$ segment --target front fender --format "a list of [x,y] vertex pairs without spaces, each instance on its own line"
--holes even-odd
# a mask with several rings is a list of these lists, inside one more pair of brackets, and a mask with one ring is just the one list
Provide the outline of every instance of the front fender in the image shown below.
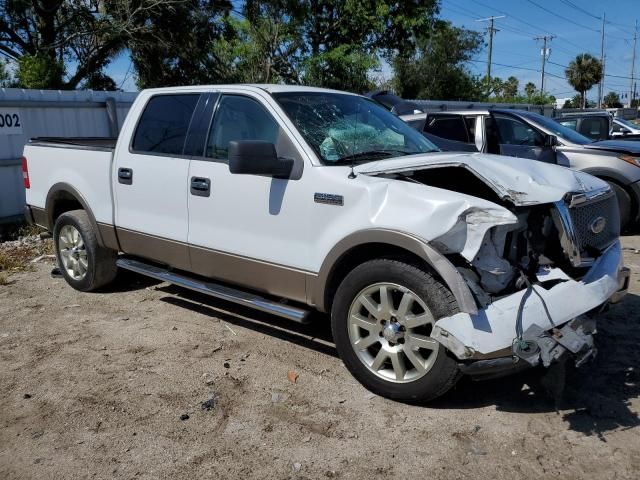
[[367,245],[384,244],[400,248],[416,255],[426,262],[442,279],[455,297],[461,311],[470,314],[477,314],[477,306],[473,296],[463,277],[457,269],[448,259],[429,244],[418,238],[402,232],[386,229],[368,229],[353,233],[344,238],[333,247],[323,262],[318,277],[310,287],[311,304],[315,304],[319,310],[324,311],[328,309],[326,294],[331,278],[341,260],[345,258],[348,253],[360,248],[367,248]]

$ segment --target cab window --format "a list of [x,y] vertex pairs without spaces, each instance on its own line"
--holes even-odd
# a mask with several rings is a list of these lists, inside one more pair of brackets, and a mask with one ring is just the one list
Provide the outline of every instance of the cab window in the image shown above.
[[536,146],[540,147],[544,145],[544,136],[524,122],[516,118],[508,116],[495,114],[494,116],[496,125],[500,139],[501,144],[517,145],[532,146]]
[[258,102],[248,97],[235,95],[224,95],[221,99],[215,114],[206,149],[206,156],[210,158],[224,161],[228,161],[228,150],[230,141],[253,140],[260,140],[269,142],[275,145],[278,143],[279,131],[279,126],[269,112]]
[[467,124],[464,117],[457,115],[429,115],[425,123],[424,131],[433,135],[450,140],[466,143],[470,143],[473,139],[469,133]]
[[201,94],[174,94],[172,95],[156,95],[149,100],[141,116],[134,135],[131,147],[132,151],[139,153],[161,154],[168,155],[182,155],[187,133],[192,116],[199,98]]

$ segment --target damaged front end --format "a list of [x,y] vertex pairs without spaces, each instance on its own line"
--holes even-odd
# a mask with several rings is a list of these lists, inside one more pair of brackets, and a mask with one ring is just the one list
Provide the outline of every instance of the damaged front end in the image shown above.
[[593,339],[595,324],[592,314],[609,301],[618,301],[627,288],[629,272],[622,266],[622,254],[619,239],[619,218],[615,194],[607,187],[589,193],[567,194],[564,199],[551,204],[513,210],[519,221],[514,224],[496,227],[488,231],[478,252],[470,261],[471,268],[460,268],[479,305],[477,314],[461,313],[438,320],[431,335],[463,362],[465,371],[470,374],[486,375],[492,370],[506,371],[512,368],[541,365],[547,367],[570,353],[578,366],[596,354]]
[[[430,335],[458,358],[463,372],[482,378],[537,365],[549,366],[570,353],[579,365],[596,355],[593,339],[595,323],[593,315],[609,302],[619,301],[628,288],[629,270],[623,267],[619,233],[619,214],[615,194],[605,183],[586,175],[566,169],[555,171],[563,178],[555,184],[568,185],[567,176],[575,175],[574,193],[562,194],[549,193],[546,198],[525,193],[525,184],[509,189],[490,178],[491,170],[484,164],[473,165],[468,161],[463,164],[438,165],[385,172],[383,176],[453,191],[487,200],[500,207],[493,210],[469,208],[459,216],[455,226],[429,242],[456,265],[477,302],[477,312],[461,312],[437,321]],[[530,191],[548,192],[526,175],[519,175],[521,183],[531,182]]]

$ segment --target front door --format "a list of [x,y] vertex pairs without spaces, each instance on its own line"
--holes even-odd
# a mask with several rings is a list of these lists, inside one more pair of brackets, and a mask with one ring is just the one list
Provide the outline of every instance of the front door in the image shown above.
[[[490,113],[491,120],[486,123],[489,153],[496,153],[514,157],[527,158],[548,163],[556,163],[556,157],[554,147],[545,144],[545,135],[519,118],[503,113]],[[497,147],[498,151],[493,151]]]
[[277,295],[304,301],[306,273],[303,269],[309,247],[306,209],[309,203],[303,191],[302,172],[290,179],[279,179],[258,175],[231,174],[228,165],[228,149],[230,141],[259,140],[274,143],[279,157],[296,158],[299,165],[302,158],[266,101],[253,92],[225,93],[218,100],[203,156],[191,159],[189,174],[192,187],[188,198],[191,268],[195,273],[225,281],[239,284]]

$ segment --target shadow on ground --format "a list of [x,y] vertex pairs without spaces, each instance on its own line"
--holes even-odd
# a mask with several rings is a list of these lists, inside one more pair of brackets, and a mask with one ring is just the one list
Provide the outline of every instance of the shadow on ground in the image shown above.
[[[490,381],[475,382],[464,377],[454,389],[436,401],[429,404],[429,408],[450,409],[469,409],[495,405],[498,411],[521,413],[536,413],[557,411],[567,423],[570,429],[589,435],[595,435],[606,442],[604,435],[607,431],[637,427],[640,423],[638,415],[630,409],[631,400],[640,396],[640,329],[636,320],[640,314],[640,296],[629,293],[620,304],[614,305],[599,318],[596,342],[599,353],[594,361],[576,370],[568,361],[566,368],[534,369],[512,376]],[[328,316],[316,313],[308,326],[300,324],[170,285],[157,288],[157,290],[169,294],[160,300],[224,321],[229,324],[246,328],[325,354],[338,357],[332,341]]]

